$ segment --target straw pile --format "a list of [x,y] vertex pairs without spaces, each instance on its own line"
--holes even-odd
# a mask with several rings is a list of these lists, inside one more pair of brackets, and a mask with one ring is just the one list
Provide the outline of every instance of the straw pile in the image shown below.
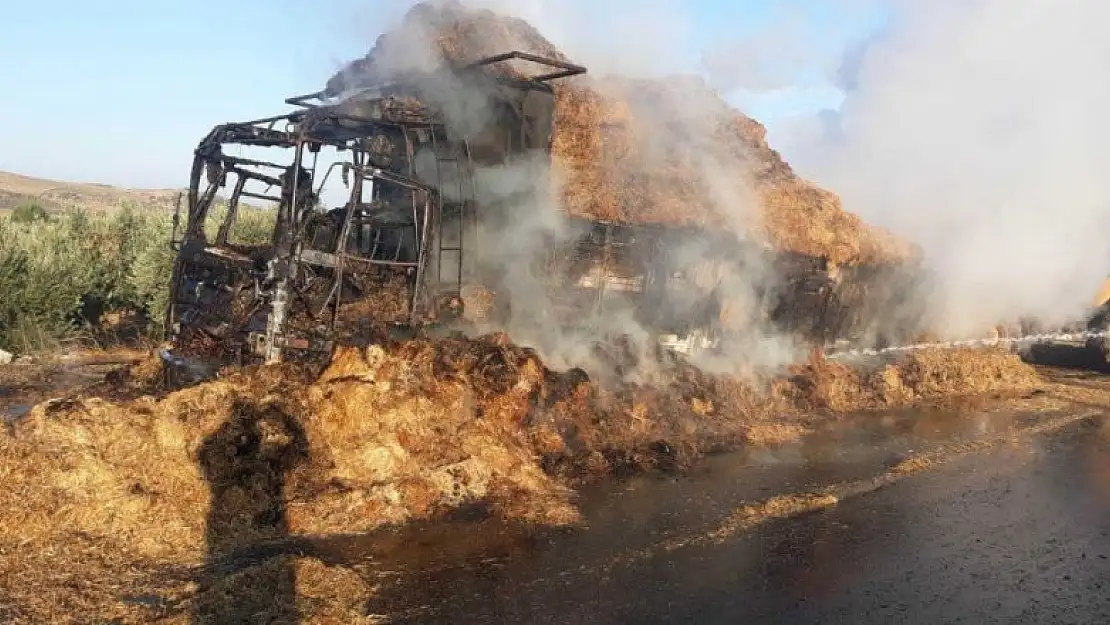
[[[280,499],[260,477],[281,474],[288,506],[289,533],[363,532],[381,523],[429,516],[477,500],[490,502],[509,516],[556,524],[574,521],[565,479],[572,481],[630,468],[682,466],[708,450],[742,444],[761,426],[792,421],[789,415],[814,410],[846,411],[902,405],[929,398],[1036,386],[1038,376],[1014,354],[988,351],[922,352],[870,374],[816,358],[774,383],[770,395],[747,382],[675,363],[658,385],[602,388],[577,369],[562,374],[547,369],[533,351],[512,345],[503,334],[477,339],[411,340],[362,348],[341,348],[319,377],[289,365],[226,370],[219,379],[157,398],[81,398],[39,405],[0,440],[0,474],[10,494],[0,506],[0,540],[49,541],[59,529],[126,543],[131,551],[153,558],[197,552],[206,541],[203,514],[221,497],[221,509],[238,514],[216,523],[249,534],[260,529],[248,520],[268,514],[265,502]],[[237,544],[258,536],[223,533]],[[221,485],[218,493],[205,484]]]
[[[583,76],[561,81],[556,86],[556,124],[551,145],[561,177],[564,208],[570,215],[619,222],[751,229],[781,250],[829,259],[838,264],[896,262],[914,254],[909,246],[843,210],[838,197],[799,178],[767,143],[763,126],[732,108],[700,79],[688,77],[653,80]],[[411,9],[398,28],[381,36],[365,58],[355,61],[328,82],[328,91],[341,94],[349,85],[382,79],[398,72],[467,62],[517,49],[564,61],[569,60],[528,23],[450,1],[433,5],[422,3]],[[497,71],[534,75],[535,69],[518,62],[501,64]]]
[[1043,381],[1034,369],[1017,355],[1004,350],[983,349],[982,350],[926,350],[912,353],[902,361],[869,371],[864,371],[816,356],[808,363],[795,367],[787,379],[776,381],[775,391],[790,404],[802,410],[841,412],[901,407],[924,401],[936,401],[991,394],[1022,394],[1039,387]]
[[[1032,387],[1039,380],[1033,370],[1012,354],[988,351],[923,352],[869,374],[816,358],[773,383],[770,395],[749,383],[676,363],[657,386],[599,387],[578,370],[560,373],[546,369],[534,352],[511,345],[503,334],[476,339],[412,340],[363,348],[340,348],[328,367],[317,377],[292,366],[231,369],[217,380],[157,397],[109,400],[92,397],[38,406],[0,442],[4,481],[13,489],[3,516],[0,539],[58,526],[123,541],[150,557],[173,554],[202,543],[204,530],[198,514],[213,503],[207,484],[229,477],[284,472],[291,533],[362,532],[380,523],[430,515],[476,500],[492,501],[510,515],[547,523],[573,522],[567,490],[551,473],[573,481],[631,468],[681,466],[708,450],[745,443],[754,429],[812,410],[848,411],[902,405],[929,398]],[[252,482],[222,493],[252,517],[267,512],[254,507],[269,498],[262,483]]]
[[[188,574],[174,582],[164,579],[166,566],[218,561],[293,536],[351,534],[422,518],[434,518],[465,505],[482,504],[499,517],[546,525],[576,523],[572,486],[581,481],[632,470],[682,468],[704,453],[744,444],[775,444],[804,434],[815,411],[902,405],[919,399],[969,392],[981,393],[1036,385],[1032,371],[1012,355],[989,352],[922,353],[870,375],[818,359],[761,390],[762,384],[707,374],[679,362],[662,373],[658,385],[601,387],[575,369],[561,374],[547,369],[534,352],[511,345],[503,334],[478,339],[411,340],[360,348],[341,348],[319,376],[290,365],[225,370],[218,379],[159,397],[83,397],[41,405],[0,436],[0,478],[8,491],[0,506],[0,597],[28,612],[28,620],[56,620],[60,611],[149,623],[162,608],[120,607],[121,586],[156,584],[197,610],[214,601],[248,577],[283,579],[284,566],[298,569],[296,593],[355,605],[345,592],[370,594],[371,586],[314,562],[264,557],[237,573],[203,577],[199,588]],[[151,361],[118,378],[136,389],[157,376]],[[289,609],[284,603],[262,601],[270,609]]]

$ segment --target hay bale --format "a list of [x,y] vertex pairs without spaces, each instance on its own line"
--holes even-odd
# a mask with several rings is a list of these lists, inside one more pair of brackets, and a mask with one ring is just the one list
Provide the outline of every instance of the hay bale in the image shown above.
[[[764,126],[732,108],[698,77],[679,77],[657,80],[579,76],[556,84],[556,121],[551,145],[555,163],[563,178],[562,195],[564,210],[573,216],[624,223],[646,223],[735,229],[743,227],[763,236],[781,250],[826,257],[838,263],[899,262],[915,253],[908,244],[844,211],[837,197],[797,177],[787,163],[767,144]],[[367,56],[350,64],[328,81],[327,91],[338,94],[355,84],[370,82],[408,71],[458,65],[516,49],[564,61],[569,60],[529,23],[451,1],[437,4],[421,3],[411,8],[397,28],[382,35]],[[533,74],[524,62],[502,63],[493,70],[511,75]]]

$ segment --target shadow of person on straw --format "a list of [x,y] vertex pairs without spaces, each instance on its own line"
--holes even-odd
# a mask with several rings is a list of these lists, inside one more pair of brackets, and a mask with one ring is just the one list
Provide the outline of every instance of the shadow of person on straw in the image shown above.
[[294,557],[271,547],[288,539],[285,496],[287,474],[308,460],[308,442],[303,430],[295,419],[273,407],[261,407],[237,401],[227,422],[202,443],[198,460],[211,491],[211,502],[206,525],[207,561],[199,580],[198,596],[192,611],[192,623],[245,623],[292,624],[298,621]]

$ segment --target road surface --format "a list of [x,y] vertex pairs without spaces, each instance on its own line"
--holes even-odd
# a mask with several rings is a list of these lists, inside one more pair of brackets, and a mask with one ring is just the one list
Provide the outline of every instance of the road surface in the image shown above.
[[[368,606],[369,612],[392,615],[391,622],[516,623],[1110,623],[1110,424],[1096,415],[1049,434],[965,455],[882,488],[800,517],[774,519],[718,542],[696,540],[712,528],[712,508],[761,490],[760,479],[740,480],[742,473],[721,472],[645,487],[645,495],[624,495],[619,503],[591,503],[594,528],[583,535],[527,541],[500,560],[462,564],[427,573],[385,592]],[[797,485],[848,478],[885,461],[880,448],[877,456],[842,461],[839,473],[828,462],[819,470],[782,461],[765,476],[767,483],[780,482],[794,470]],[[667,549],[668,539],[684,534],[695,537],[685,546]]]

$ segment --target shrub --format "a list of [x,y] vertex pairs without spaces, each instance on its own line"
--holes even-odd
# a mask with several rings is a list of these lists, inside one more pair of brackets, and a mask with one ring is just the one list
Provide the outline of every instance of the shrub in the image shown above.
[[14,208],[11,215],[11,220],[16,223],[32,223],[38,221],[47,221],[50,217],[48,211],[39,203],[32,201],[22,203]]
[[[97,322],[102,314],[117,311],[132,311],[149,316],[151,333],[160,335],[168,298],[174,254],[169,245],[172,223],[169,214],[124,205],[112,214],[93,214],[74,208],[52,218],[26,218],[39,213],[32,209],[0,219],[0,348],[21,352],[42,350]],[[275,213],[242,206],[230,239],[239,244],[257,244],[269,241]],[[207,224],[213,237],[226,208],[217,206]]]

